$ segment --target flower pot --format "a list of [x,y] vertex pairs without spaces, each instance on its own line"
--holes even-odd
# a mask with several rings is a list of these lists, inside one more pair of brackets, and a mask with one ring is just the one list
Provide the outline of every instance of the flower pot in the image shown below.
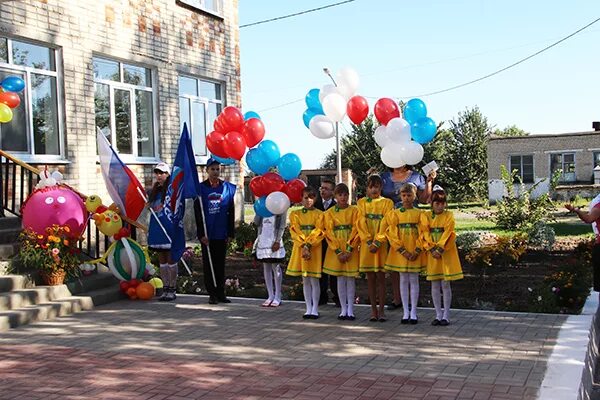
[[40,271],[40,275],[45,284],[50,286],[54,286],[63,284],[66,275],[66,271],[64,270],[59,270],[52,272]]

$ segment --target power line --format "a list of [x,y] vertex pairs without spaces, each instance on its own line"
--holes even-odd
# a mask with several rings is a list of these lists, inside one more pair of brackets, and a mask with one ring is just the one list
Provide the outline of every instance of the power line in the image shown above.
[[522,63],[544,52],[574,36],[584,30],[596,23],[600,20],[600,18],[598,18],[593,21],[572,33],[565,37],[542,49],[533,54],[503,68],[481,77],[470,81],[441,90],[436,91],[419,95],[411,96],[400,97],[400,99],[408,99],[418,97],[425,97],[447,92],[470,85],[477,82],[481,81],[501,73]]
[[263,112],[272,110],[280,108],[293,104],[300,102],[305,100],[305,98],[302,98],[295,100],[285,103],[275,106],[267,108],[260,110],[257,111],[257,113],[261,113]]
[[295,13],[264,20],[251,23],[238,26],[240,29],[243,28],[257,25],[271,22],[301,15],[329,8],[341,5],[355,1],[356,0],[347,0],[331,4],[316,8],[310,9]]

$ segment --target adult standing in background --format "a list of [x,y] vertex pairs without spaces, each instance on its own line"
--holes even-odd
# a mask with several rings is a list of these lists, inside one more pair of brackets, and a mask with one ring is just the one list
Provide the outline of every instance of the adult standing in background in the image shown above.
[[[334,198],[334,194],[335,182],[328,178],[323,178],[319,190],[319,196],[315,202],[314,207],[322,211],[325,211],[337,204]],[[320,279],[320,287],[321,293],[319,301],[319,305],[327,304],[329,296],[328,295],[328,288],[330,289],[333,295],[333,300],[338,307],[340,304],[337,289],[337,277],[329,275],[323,272]],[[324,239],[322,242],[322,257],[324,261],[327,248],[327,244]]]
[[[207,161],[206,167],[208,178],[200,184],[200,188],[203,211],[202,212],[198,198],[194,200],[194,207],[198,239],[201,243],[205,286],[209,294],[209,304],[226,303],[232,302],[225,295],[225,263],[228,241],[234,237],[234,220],[235,216],[234,201],[236,186],[220,179],[220,163],[211,157]],[[209,248],[216,282],[213,279],[209,257],[208,250]]]

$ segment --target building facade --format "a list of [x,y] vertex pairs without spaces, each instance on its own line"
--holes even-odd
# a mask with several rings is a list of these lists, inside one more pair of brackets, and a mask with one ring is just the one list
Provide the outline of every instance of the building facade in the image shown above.
[[[509,171],[515,170],[527,188],[539,183],[532,195],[538,196],[549,191],[551,177],[555,171],[561,170],[559,185],[552,197],[566,200],[577,194],[587,197],[596,195],[600,186],[594,185],[594,168],[600,166],[600,131],[561,134],[551,135],[533,135],[517,137],[492,137],[488,144],[488,177],[489,199],[492,203],[500,200],[505,193],[505,188],[501,178],[501,164]],[[519,190],[520,185],[514,187]]]
[[[208,156],[204,138],[212,129],[214,119],[226,105],[241,106],[238,0],[25,0],[0,3],[0,80],[9,75],[17,75],[24,79],[27,88],[21,93],[22,104],[14,110],[13,121],[0,125],[0,148],[37,168],[57,168],[65,175],[65,182],[86,194],[99,194],[109,202],[99,170],[96,143],[96,132],[102,132],[142,182],[149,187],[152,180],[152,168],[160,159],[172,165],[183,123],[187,123],[190,130],[199,173]],[[238,166],[226,169],[226,178],[238,185],[242,204],[243,181]]]

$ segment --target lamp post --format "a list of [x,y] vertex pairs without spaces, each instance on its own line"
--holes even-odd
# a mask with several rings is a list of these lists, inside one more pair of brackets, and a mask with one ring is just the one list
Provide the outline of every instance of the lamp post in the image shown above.
[[[337,173],[337,183],[343,183],[342,174],[342,165],[341,158],[340,143],[339,126],[339,122],[335,122],[336,145],[336,155],[337,161],[336,159]],[[337,84],[331,74],[329,69],[326,67],[322,69],[326,75],[332,80],[333,84],[337,87]]]

